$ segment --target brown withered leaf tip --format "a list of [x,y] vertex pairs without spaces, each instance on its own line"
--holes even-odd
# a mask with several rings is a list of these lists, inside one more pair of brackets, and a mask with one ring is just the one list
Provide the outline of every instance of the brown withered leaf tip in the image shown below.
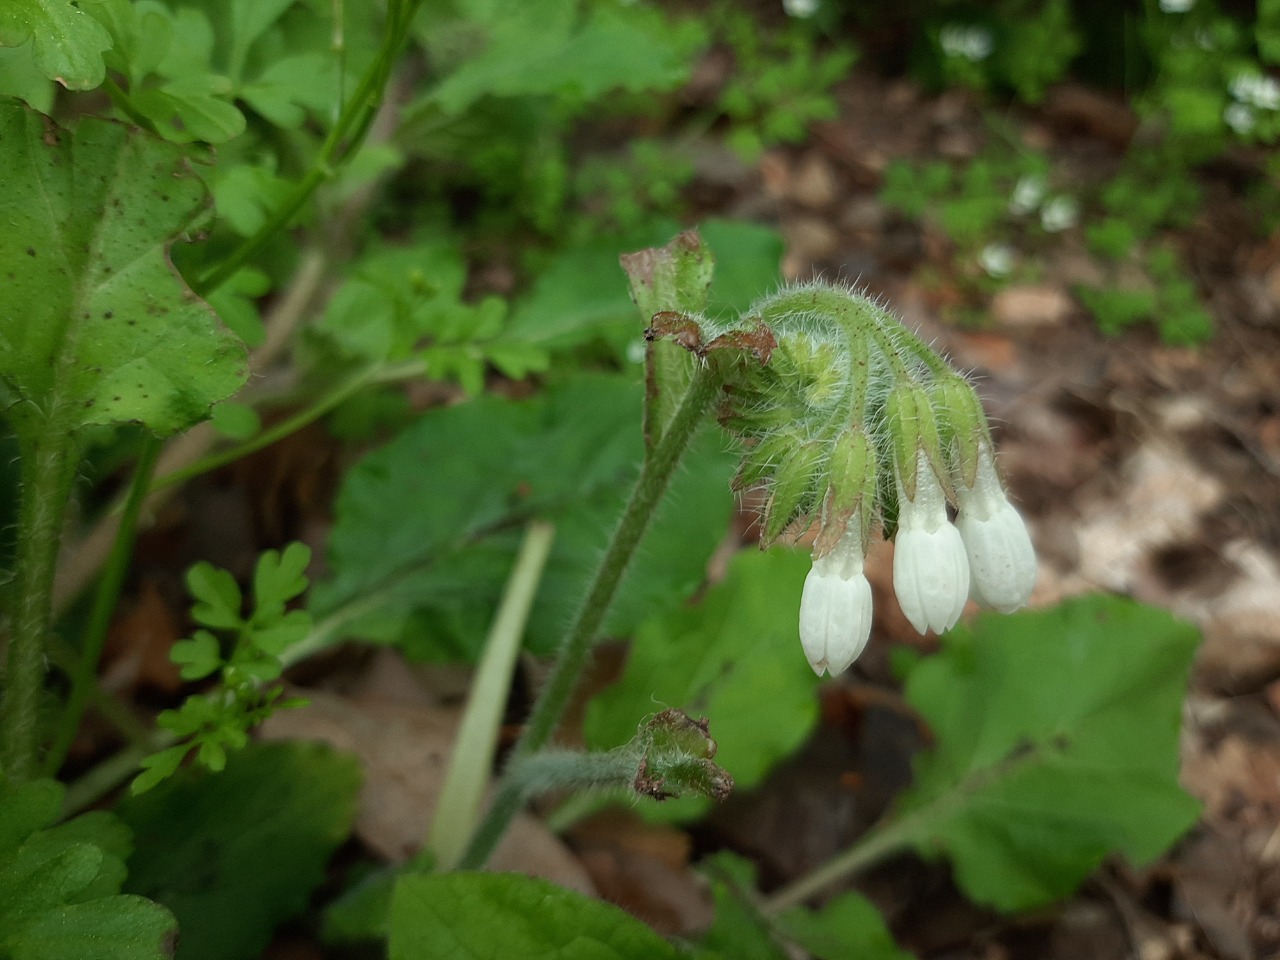
[[703,342],[702,335],[696,321],[681,313],[670,311],[661,311],[652,317],[651,324],[645,331],[644,336],[647,341],[669,338],[701,359],[714,350],[729,350],[753,354],[761,364],[767,364],[777,343],[772,331],[762,322],[757,320],[754,330],[733,331],[719,336],[708,343]]

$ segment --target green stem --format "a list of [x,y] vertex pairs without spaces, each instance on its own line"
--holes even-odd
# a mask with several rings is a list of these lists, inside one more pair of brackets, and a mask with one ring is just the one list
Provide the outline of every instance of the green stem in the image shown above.
[[337,166],[357,151],[381,102],[386,83],[421,0],[393,0],[389,5],[386,34],[382,48],[363,76],[353,95],[334,124],[308,170],[286,198],[256,232],[245,240],[221,263],[191,285],[200,296],[206,296],[224,283],[254,257],[265,244],[289,225],[321,183],[335,175]]
[[[38,719],[44,683],[47,642],[52,616],[52,588],[62,524],[78,459],[77,444],[70,433],[51,428],[46,431],[28,429],[21,432],[21,487],[15,561],[16,574],[13,586],[16,598],[0,716],[0,768],[11,783],[22,783],[36,772],[38,757]],[[53,425],[63,421],[55,413],[46,420]]]
[[762,912],[771,917],[799,905],[831,886],[906,848],[919,826],[919,817],[909,816],[901,820],[872,828],[856,843],[815,870],[774,893],[762,905]]
[[475,824],[492,767],[499,728],[521,642],[554,536],[554,526],[537,520],[529,525],[489,632],[484,650],[455,741],[446,777],[437,804],[427,846],[435,853],[437,867],[443,871],[454,867]]
[[[666,491],[677,464],[701,422],[702,415],[720,387],[721,379],[713,364],[700,367],[658,444],[649,452],[636,485],[570,629],[563,642],[545,686],[535,704],[523,734],[513,751],[512,762],[532,754],[547,744],[561,719],[588,659],[595,640],[630,561]],[[494,803],[475,832],[459,865],[462,870],[482,868],[521,805],[523,793],[510,776],[504,776]]]
[[304,409],[244,442],[207,456],[187,466],[158,477],[152,486],[152,490],[162,490],[231,463],[273,444],[310,424],[339,405],[375,379],[378,369],[371,368],[355,375],[331,392],[320,398]]
[[80,654],[71,676],[71,687],[55,741],[45,759],[44,770],[46,775],[54,776],[63,763],[77,732],[96,673],[113,612],[116,608],[127,572],[137,534],[137,521],[148,490],[152,471],[163,445],[158,438],[149,435],[144,443],[114,542],[98,586],[81,645]]

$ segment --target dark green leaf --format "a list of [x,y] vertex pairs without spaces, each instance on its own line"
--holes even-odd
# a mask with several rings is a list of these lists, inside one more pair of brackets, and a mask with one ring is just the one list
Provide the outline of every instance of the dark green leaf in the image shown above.
[[518,957],[522,960],[676,960],[683,955],[644,924],[614,906],[569,891],[541,879],[516,874],[458,873],[444,875],[403,877],[397,883],[391,907],[390,960],[490,960],[497,957]]
[[1178,743],[1181,706],[1198,637],[1196,630],[1160,610],[1115,597],[1091,596],[1047,610],[981,618],[972,630],[961,627],[947,635],[943,652],[920,663],[908,677],[906,696],[930,723],[939,744],[918,762],[916,783],[902,799],[899,827],[923,854],[946,852],[954,862],[957,880],[973,899],[1010,911],[1038,905],[1068,894],[1109,853],[1116,850],[1140,865],[1160,854],[1194,822],[1200,806],[1178,785]]
[[10,409],[18,432],[63,432],[87,425],[139,420],[161,435],[177,432],[208,416],[211,405],[237,389],[245,377],[243,347],[189,291],[168,262],[166,247],[207,205],[204,189],[175,148],[116,123],[83,119],[73,134],[56,129],[43,117],[14,103],[0,104],[0,169],[7,171],[8,188],[0,194],[0,262],[11,265],[0,290],[0,376],[20,402]]
[[118,895],[125,874],[124,861],[130,850],[129,830],[111,814],[97,811],[53,827],[63,801],[63,787],[51,781],[34,781],[16,789],[0,786],[0,955],[8,960],[157,960],[170,955],[175,922],[167,910],[142,898]]
[[[558,531],[529,624],[528,646],[543,651],[553,648],[570,617],[635,477],[641,456],[640,388],[617,377],[581,376],[522,404],[486,396],[421,418],[391,444],[367,458],[349,473],[338,499],[338,522],[330,542],[333,579],[312,589],[312,611],[319,617],[357,603],[367,611],[353,628],[358,634],[386,640],[415,634],[418,653],[472,655],[478,649],[503,582],[515,557],[517,527],[534,514],[555,521]],[[727,490],[733,463],[718,437],[707,434],[690,453],[605,625],[609,632],[626,633],[653,611],[678,604],[702,579],[707,559],[724,532],[731,503]],[[408,630],[408,617],[428,617],[432,631]]]
[[323,879],[325,865],[334,848],[346,838],[353,816],[359,774],[355,762],[316,744],[254,745],[230,757],[220,775],[188,772],[120,805],[120,815],[134,830],[136,849],[130,861],[129,889],[150,896],[174,910],[182,927],[178,960],[231,960],[259,956],[277,924],[303,910],[314,887]]

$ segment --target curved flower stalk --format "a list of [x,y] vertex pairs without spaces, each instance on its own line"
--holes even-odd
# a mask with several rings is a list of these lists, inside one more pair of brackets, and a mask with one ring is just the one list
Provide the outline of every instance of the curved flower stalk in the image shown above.
[[[817,523],[812,569],[805,584],[800,611],[800,636],[807,659],[817,673],[839,674],[863,651],[871,630],[871,595],[862,565],[875,527],[896,541],[893,582],[903,612],[918,632],[947,630],[957,622],[968,598],[1008,613],[1027,603],[1037,571],[1028,530],[999,483],[986,416],[970,383],[878,302],[846,287],[814,282],[793,286],[758,301],[736,322],[670,313],[655,315],[650,338],[670,337],[701,358],[723,364],[726,387],[720,414],[721,424],[744,440],[745,452],[735,487],[762,486],[767,492],[760,543],[795,542]],[[948,505],[959,508],[955,524],[950,520]]]

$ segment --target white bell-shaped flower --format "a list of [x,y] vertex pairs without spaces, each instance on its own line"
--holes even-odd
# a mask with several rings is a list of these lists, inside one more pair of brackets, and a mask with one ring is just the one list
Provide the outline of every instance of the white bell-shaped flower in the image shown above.
[[829,554],[814,561],[803,588],[799,617],[799,633],[805,655],[818,677],[827,671],[832,677],[842,673],[864,650],[868,641],[872,617],[871,589],[864,572],[864,552],[857,534],[847,534]]
[[974,487],[957,489],[959,505],[957,524],[965,546],[971,573],[971,596],[978,602],[1006,614],[1026,605],[1036,581],[1037,563],[1033,546],[1024,521],[1009,501],[997,476],[991,451],[985,447],[980,453]]
[[900,478],[898,482],[899,514],[894,556],[894,587],[902,611],[914,628],[923,634],[928,628],[941,633],[954,626],[962,612],[970,589],[970,571],[964,543],[960,533],[947,517],[946,497],[927,457],[918,455],[915,499],[908,499]]

